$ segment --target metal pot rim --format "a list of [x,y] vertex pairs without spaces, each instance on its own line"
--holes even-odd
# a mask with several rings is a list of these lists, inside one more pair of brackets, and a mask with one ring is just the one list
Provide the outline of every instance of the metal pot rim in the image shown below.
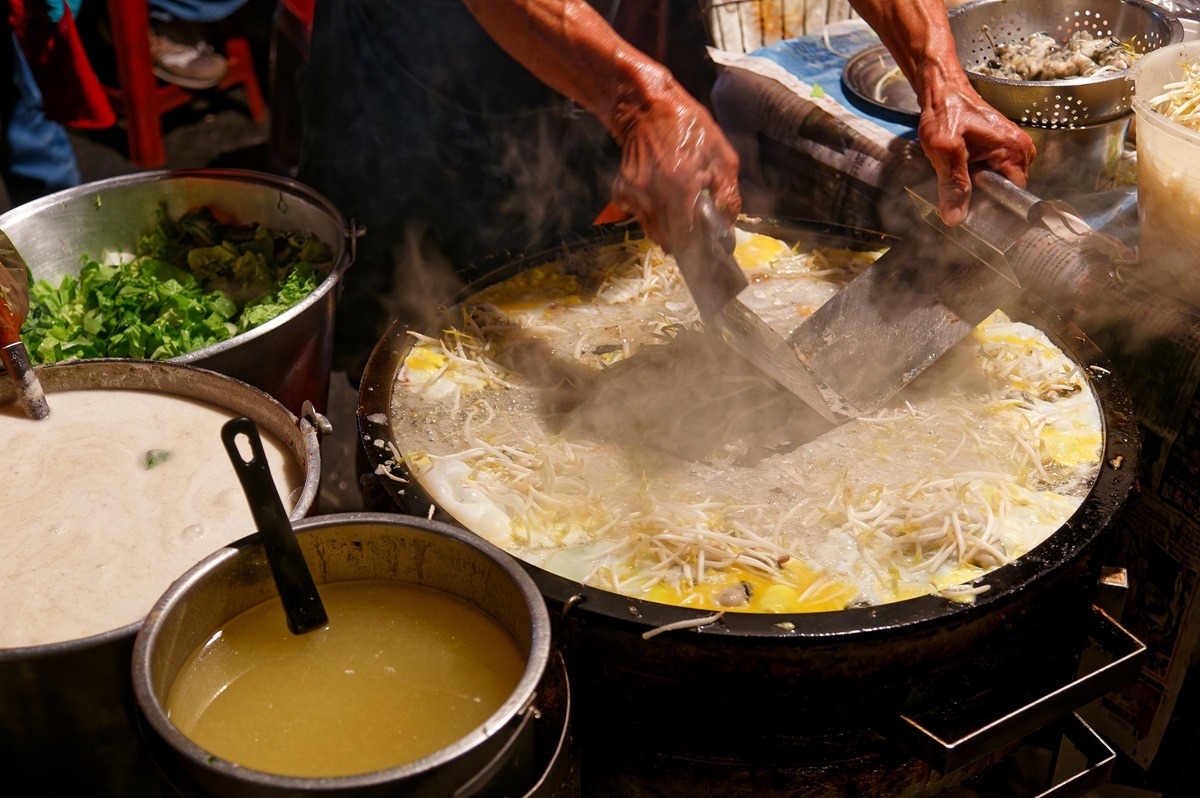
[[345,790],[370,787],[420,775],[449,763],[495,736],[529,708],[550,661],[550,618],[537,585],[511,557],[472,533],[438,521],[396,514],[356,512],[315,516],[292,522],[296,534],[317,533],[324,528],[352,525],[407,526],[446,537],[485,555],[514,581],[530,610],[532,632],[529,656],[524,672],[509,698],[481,725],[448,746],[404,765],[363,774],[322,778],[291,777],[260,771],[214,758],[173,726],[154,692],[151,677],[151,656],[163,619],[178,600],[207,575],[262,544],[254,534],[213,552],[178,578],[156,603],[135,639],[132,661],[133,693],[149,725],[180,754],[193,763],[232,779],[278,790]]
[[[1098,536],[1134,484],[1140,438],[1131,399],[1102,352],[1079,330],[1032,296],[1024,295],[1016,303],[1002,309],[1018,320],[1028,318],[1081,367],[1100,407],[1104,445],[1100,470],[1083,502],[1065,523],[1032,551],[972,582],[991,587],[968,605],[930,595],[879,605],[822,612],[782,614],[727,612],[715,623],[672,634],[719,635],[725,640],[751,643],[769,638],[798,645],[838,645],[851,639],[858,640],[971,619],[1009,602],[1064,563],[1075,558]],[[396,322],[373,350],[361,380],[358,425],[368,462],[375,472],[387,471],[379,480],[393,500],[401,505],[401,494],[434,508],[440,517],[449,518],[399,464],[389,462],[389,450],[371,445],[374,440],[390,440],[390,405],[395,366],[403,360],[401,349],[415,340]],[[575,582],[521,561],[547,597],[564,606],[564,612],[585,612],[609,624],[639,632],[679,621],[697,619],[714,613],[637,599]],[[738,223],[742,228],[787,239],[789,235],[875,245],[896,239],[876,232],[828,223],[794,219],[755,219]],[[562,249],[520,258],[463,290],[456,299],[463,299],[493,279],[541,262]],[[624,229],[599,231],[590,244],[602,245],[625,235]],[[405,485],[392,479],[405,478]]]
[[[92,372],[123,368],[131,375],[148,372],[185,374],[191,380],[238,388],[258,395],[257,399],[277,414],[282,414],[298,427],[303,443],[306,461],[303,487],[289,517],[295,522],[306,515],[316,499],[320,480],[320,451],[317,429],[306,419],[299,419],[269,394],[232,377],[198,367],[170,361],[157,361],[105,358],[65,361],[35,368],[47,395],[75,389],[59,387],[60,378],[79,372]],[[7,648],[0,648],[0,663],[50,658],[77,653],[135,635],[145,621],[141,619],[127,625],[85,637],[39,645]],[[111,387],[117,390],[153,390],[194,399],[198,397],[159,386],[152,387],[127,383]],[[5,382],[0,388],[0,400],[8,386]]]
[[342,234],[338,241],[322,241],[333,250],[333,263],[329,272],[309,295],[280,315],[261,325],[217,343],[171,358],[169,362],[190,363],[209,358],[262,336],[283,325],[323,299],[338,283],[353,262],[355,232],[332,202],[308,186],[290,178],[250,170],[230,169],[182,169],[147,171],[90,182],[44,196],[12,209],[0,216],[0,229],[5,229],[14,223],[50,210],[67,202],[99,194],[103,191],[148,183],[199,180],[213,180],[256,185],[277,189],[280,193],[280,202],[285,202],[285,194],[318,208],[333,221]]

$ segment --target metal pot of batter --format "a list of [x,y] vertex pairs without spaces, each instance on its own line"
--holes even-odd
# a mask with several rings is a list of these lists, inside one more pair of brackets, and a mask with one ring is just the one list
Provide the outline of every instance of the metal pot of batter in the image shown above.
[[[73,639],[43,644],[0,648],[0,765],[12,794],[159,796],[161,788],[136,729],[129,665],[134,638],[141,624],[140,620]],[[203,402],[233,414],[248,416],[287,449],[301,476],[293,498],[291,517],[298,520],[311,510],[319,484],[320,460],[317,425],[326,423],[317,415],[298,420],[278,402],[252,386],[209,371],[172,363],[108,359],[70,362],[36,369],[53,412],[49,421],[29,421],[17,407],[15,392],[7,381],[0,382],[0,413],[30,424],[53,424],[55,400],[67,394],[111,389],[145,391]],[[13,550],[33,552],[37,541],[19,541],[26,530],[6,528],[5,518],[13,519],[13,512],[0,516],[0,539],[14,543]],[[127,529],[95,530],[111,539],[110,547],[120,547]],[[8,494],[15,489],[11,478],[2,490],[5,507],[11,510],[22,497]],[[80,463],[60,462],[63,486]],[[213,436],[213,457],[227,459],[219,439]],[[173,496],[146,496],[146,502],[172,502]],[[17,606],[33,606],[32,599],[17,597]],[[95,602],[105,597],[83,595],[79,602]],[[160,594],[184,565],[151,595]],[[64,580],[67,575],[50,573],[51,582]],[[146,602],[145,611],[153,605],[153,596]]]

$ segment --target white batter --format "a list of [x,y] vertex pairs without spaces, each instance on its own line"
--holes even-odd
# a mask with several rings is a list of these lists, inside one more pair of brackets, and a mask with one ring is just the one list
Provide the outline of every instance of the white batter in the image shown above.
[[[49,394],[52,413],[46,421],[32,421],[23,416],[16,403],[0,406],[0,429],[5,469],[0,492],[0,648],[47,644],[99,634],[140,620],[176,577],[213,551],[255,530],[251,513],[220,436],[221,426],[235,414],[214,406],[172,395],[130,390],[89,390]],[[267,459],[284,504],[289,510],[304,479],[294,458],[275,437],[262,433]]]

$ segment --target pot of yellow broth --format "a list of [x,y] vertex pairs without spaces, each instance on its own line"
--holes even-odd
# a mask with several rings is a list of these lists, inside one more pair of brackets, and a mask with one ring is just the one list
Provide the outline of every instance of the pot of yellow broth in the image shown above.
[[300,420],[264,392],[227,376],[181,364],[126,360],[88,360],[37,368],[52,414],[43,422],[25,418],[7,381],[0,382],[0,440],[4,441],[5,478],[0,485],[0,694],[0,767],[13,794],[159,795],[161,789],[136,727],[128,667],[134,636],[153,603],[176,578],[200,558],[253,530],[253,521],[219,436],[221,424],[236,416],[248,416],[259,426],[284,504],[294,520],[306,516],[315,499],[320,473],[318,418]]
[[534,782],[532,740],[541,717],[540,694],[551,654],[548,612],[532,579],[505,554],[463,530],[426,519],[382,514],[340,514],[301,520],[293,526],[330,618],[325,627],[297,637],[288,631],[263,547],[254,536],[216,552],[183,575],[158,602],[136,640],[133,658],[134,691],[156,760],[177,788],[187,795],[294,795],[298,794],[431,796],[523,793]]

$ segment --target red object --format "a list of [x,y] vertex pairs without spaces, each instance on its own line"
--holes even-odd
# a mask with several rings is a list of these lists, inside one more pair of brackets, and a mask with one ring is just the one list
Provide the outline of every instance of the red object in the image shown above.
[[305,41],[311,38],[314,12],[316,0],[280,0],[279,5],[280,13],[288,16],[300,27]]
[[47,118],[59,123],[84,128],[104,128],[116,123],[115,113],[84,51],[69,8],[65,8],[62,17],[57,23],[50,21],[47,4],[38,0],[9,0],[9,20],[43,97],[43,112]]
[[[188,103],[195,93],[170,83],[160,85],[153,73],[153,63],[150,51],[150,25],[146,0],[108,0],[109,15],[118,70],[119,88],[106,88],[108,95],[118,106],[126,118],[130,161],[139,167],[149,168],[161,166],[167,161],[162,135],[161,115]],[[223,90],[242,84],[251,117],[255,122],[261,122],[266,114],[262,95],[252,61],[248,42],[243,38],[232,38],[226,44],[227,73],[216,89]]]
[[610,202],[591,223],[594,225],[599,225],[616,223],[631,219],[631,214],[614,202]]

